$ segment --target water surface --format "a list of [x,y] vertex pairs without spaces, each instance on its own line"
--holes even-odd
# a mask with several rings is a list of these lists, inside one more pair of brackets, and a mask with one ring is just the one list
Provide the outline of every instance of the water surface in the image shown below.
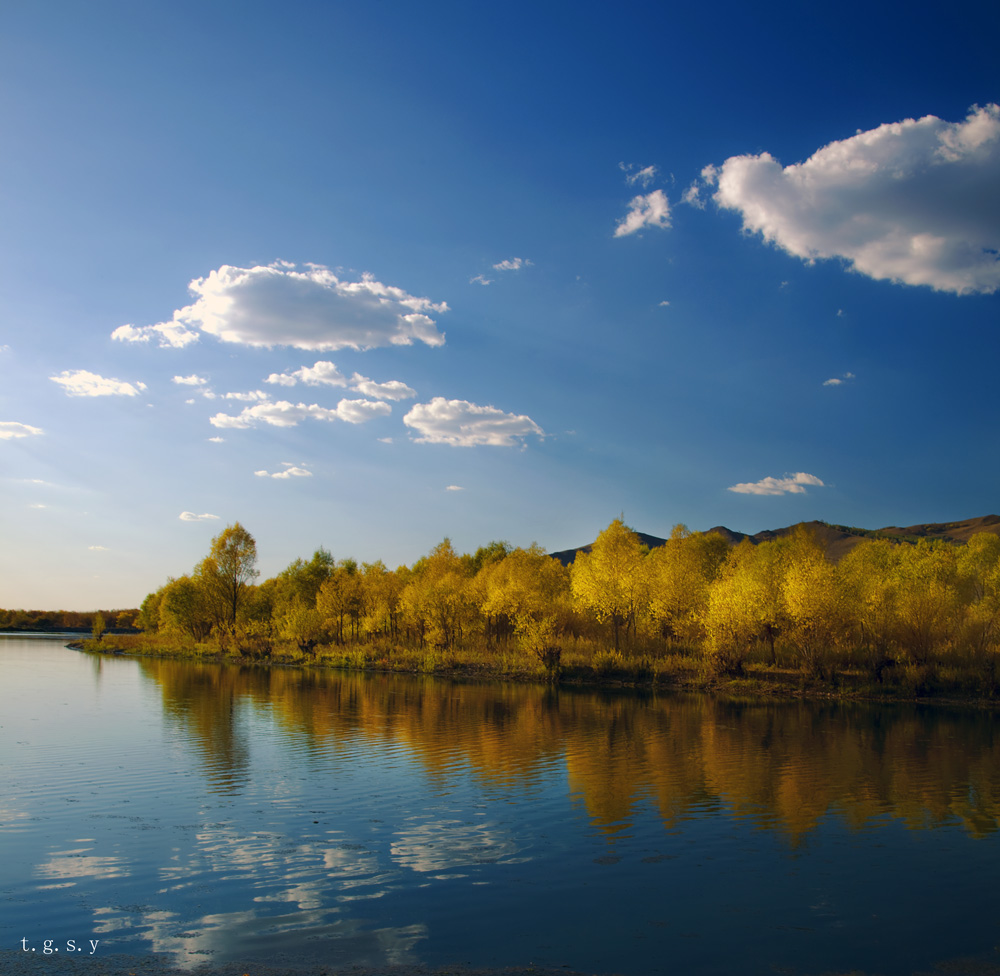
[[82,946],[83,952],[152,954],[181,967],[287,959],[339,968],[411,964],[497,966],[536,964],[603,974],[844,973],[997,972],[1000,753],[993,714],[976,710],[806,703],[734,705],[703,698],[600,693],[412,678],[85,656],[52,639],[0,637],[0,846],[0,949]]

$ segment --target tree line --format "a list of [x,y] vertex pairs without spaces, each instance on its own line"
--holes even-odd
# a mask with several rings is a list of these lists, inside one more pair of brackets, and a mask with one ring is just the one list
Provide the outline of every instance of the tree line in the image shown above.
[[143,601],[136,624],[148,633],[180,638],[244,658],[264,658],[293,649],[304,659],[331,648],[446,650],[522,655],[553,672],[566,645],[586,646],[604,662],[635,662],[677,654],[696,658],[712,674],[740,675],[751,661],[829,678],[846,669],[862,670],[878,683],[893,669],[907,668],[919,688],[939,666],[955,665],[993,692],[997,689],[996,657],[1000,651],[1000,536],[977,534],[964,545],[922,539],[913,544],[866,538],[834,565],[809,529],[756,544],[745,539],[734,547],[719,533],[692,532],[678,524],[665,544],[651,550],[618,518],[567,568],[536,546],[521,549],[495,541],[471,554],[458,554],[447,538],[409,568],[339,559],[320,547],[309,560],[297,559],[276,576],[258,583],[256,540],[237,522],[213,540],[210,553],[190,574],[172,579]]

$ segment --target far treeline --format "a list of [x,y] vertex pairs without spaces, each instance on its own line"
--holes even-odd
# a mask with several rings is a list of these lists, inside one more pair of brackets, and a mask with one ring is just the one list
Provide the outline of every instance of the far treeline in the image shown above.
[[138,613],[138,609],[124,609],[89,611],[84,612],[63,610],[51,611],[0,608],[0,630],[51,632],[82,632],[129,631],[134,630],[134,623]]
[[808,527],[756,544],[746,539],[733,547],[722,534],[693,532],[678,524],[667,542],[651,550],[618,518],[568,568],[536,546],[525,549],[495,541],[471,554],[458,554],[447,538],[409,568],[336,559],[322,547],[309,560],[297,559],[275,577],[258,583],[256,540],[237,522],[213,540],[210,553],[190,574],[171,580],[143,601],[137,620],[142,636],[105,638],[124,650],[230,656],[236,659],[425,671],[461,669],[491,673],[703,686],[724,679],[773,683],[780,673],[825,686],[918,694],[945,690],[993,696],[998,692],[997,658],[1000,653],[1000,537],[990,533],[975,534],[964,544],[922,539],[914,543],[865,538],[835,564]]

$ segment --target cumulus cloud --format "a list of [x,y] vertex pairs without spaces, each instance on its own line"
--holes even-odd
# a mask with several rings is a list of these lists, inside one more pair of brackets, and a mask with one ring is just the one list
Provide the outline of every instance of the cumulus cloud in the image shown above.
[[512,446],[528,435],[544,437],[542,429],[528,416],[506,413],[492,406],[482,406],[463,400],[448,400],[442,397],[435,397],[428,403],[415,405],[403,418],[404,423],[421,435],[414,440],[418,443],[438,443],[464,447],[481,445],[500,446]]
[[625,236],[638,232],[645,227],[656,227],[666,229],[671,226],[669,202],[662,190],[655,190],[648,194],[635,196],[629,203],[629,212],[618,222],[614,234],[615,238]]
[[196,374],[192,374],[189,376],[179,376],[175,375],[172,380],[173,383],[180,385],[199,387],[203,387],[208,383],[207,379]]
[[800,472],[780,478],[767,477],[755,483],[743,483],[732,486],[726,490],[738,493],[760,495],[806,494],[806,486],[825,486],[823,481],[811,474]]
[[706,167],[702,177],[716,188],[713,199],[721,207],[741,213],[745,232],[762,234],[763,239],[806,261],[841,257],[854,270],[875,279],[930,287],[955,294],[992,293],[1000,289],[1000,198],[1000,106],[973,107],[964,122],[950,123],[933,116],[887,124],[823,146],[804,162],[783,167],[770,153],[730,157],[719,167]]
[[462,491],[465,489],[461,486],[455,485],[448,485],[444,490],[453,492],[457,491]]
[[519,257],[515,257],[510,259],[506,259],[492,266],[494,270],[501,271],[514,271],[519,270],[525,267],[532,266],[533,262],[529,259]]
[[214,443],[224,443],[224,438],[220,436],[215,436],[207,439],[208,441]]
[[483,274],[479,274],[469,279],[469,283],[477,283],[485,286],[490,285],[493,281],[493,279],[487,277]]
[[822,385],[827,386],[839,386],[855,378],[855,374],[848,372],[839,377],[836,377],[825,380]]
[[401,381],[395,380],[379,383],[354,372],[350,382],[350,388],[361,393],[365,396],[380,400],[391,400],[396,401],[416,397],[416,391]]
[[353,390],[373,399],[386,400],[398,400],[416,397],[416,391],[400,381],[394,380],[378,383],[356,372],[348,380],[331,361],[318,361],[311,367],[301,367],[300,369],[279,374],[273,373],[266,378],[267,383],[285,386],[293,386],[300,382],[310,386],[323,384],[341,387],[349,386]]
[[200,332],[213,335],[223,341],[258,347],[289,346],[309,350],[366,349],[390,345],[410,345],[417,340],[434,347],[444,344],[445,338],[430,315],[448,312],[448,305],[412,295],[398,287],[386,285],[367,273],[358,281],[342,281],[326,267],[310,264],[300,271],[282,261],[268,266],[242,268],[225,265],[188,284],[195,302],[174,312],[172,321],[137,328],[129,324],[116,329],[111,337],[124,341],[148,341],[155,337],[162,346],[180,346],[196,340]]
[[265,470],[258,470],[253,473],[259,477],[268,477],[274,479],[289,479],[295,477],[311,477],[313,473],[305,468],[294,465],[288,462],[283,462],[285,470],[271,473]]
[[0,439],[10,439],[41,435],[43,430],[33,426],[17,422],[7,421],[9,422],[0,422]]
[[365,400],[342,399],[334,409],[321,407],[316,404],[307,405],[303,403],[293,404],[288,401],[264,402],[243,409],[239,415],[217,414],[210,418],[210,424],[220,428],[246,429],[261,423],[281,427],[295,426],[307,418],[326,421],[341,420],[354,424],[362,423],[375,417],[391,414],[391,408],[388,403]]
[[207,513],[201,514],[197,514],[188,511],[184,511],[179,515],[179,519],[185,521],[194,521],[217,520],[221,517],[216,515]]
[[57,376],[49,377],[52,381],[62,386],[68,396],[91,396],[89,397],[116,395],[136,396],[141,391],[146,389],[146,384],[139,382],[133,384],[113,378],[106,378],[86,370],[75,370],[73,371],[64,371]]
[[309,385],[321,385],[346,386],[347,380],[339,371],[333,362],[320,360],[314,363],[312,367],[303,366],[297,370],[283,373],[272,373],[265,379],[266,383],[286,386],[293,386],[300,382]]

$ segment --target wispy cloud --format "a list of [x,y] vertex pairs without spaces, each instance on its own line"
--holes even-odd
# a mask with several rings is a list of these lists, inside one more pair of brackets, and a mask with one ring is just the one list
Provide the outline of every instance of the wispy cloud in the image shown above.
[[120,395],[133,396],[146,389],[146,384],[138,381],[134,384],[113,378],[106,378],[86,370],[64,371],[57,376],[49,377],[52,381],[62,386],[68,396],[86,396],[90,397]]
[[633,164],[627,164],[621,161],[618,166],[625,174],[625,183],[631,186],[640,185],[643,189],[648,188],[655,179],[658,171],[656,165],[649,165],[644,167],[638,168]]
[[259,470],[254,472],[255,476],[276,479],[290,479],[294,477],[313,477],[312,472],[303,467],[294,465],[288,462],[283,462],[284,466],[284,470],[271,473],[265,470]]
[[17,422],[8,421],[6,422],[0,422],[0,438],[5,440],[10,439],[42,435],[44,431],[40,428]]
[[110,551],[107,547],[99,545],[92,545],[87,548],[91,551],[99,551],[103,552]]
[[476,283],[485,286],[490,285],[493,281],[493,279],[487,277],[483,274],[479,274],[469,279],[469,284]]
[[207,513],[201,514],[197,514],[188,511],[184,511],[179,516],[180,520],[193,522],[211,520],[218,520],[220,517],[216,515]]
[[806,494],[806,486],[824,487],[824,482],[815,476],[804,472],[800,472],[780,478],[767,477],[755,483],[743,483],[732,486],[726,490],[738,493],[760,495]]
[[614,234],[616,238],[633,234],[647,227],[666,229],[671,226],[669,202],[662,190],[655,190],[648,194],[635,196],[630,202],[628,214],[618,222]]
[[442,397],[435,397],[428,403],[415,405],[403,418],[404,423],[421,435],[413,440],[417,443],[433,443],[464,447],[484,445],[495,446],[514,446],[530,435],[544,437],[544,431],[528,416],[506,413],[492,406],[482,406],[463,400],[448,400]]
[[202,387],[208,384],[207,379],[196,374],[192,374],[189,376],[182,376],[176,375],[172,378],[172,382],[179,385],[198,387]]
[[822,385],[825,386],[839,386],[856,378],[854,373],[848,372],[839,377],[836,377],[825,380]]
[[325,408],[315,404],[308,405],[304,403],[293,404],[288,401],[259,403],[245,409],[237,416],[219,413],[210,418],[210,424],[220,428],[246,429],[261,423],[279,427],[292,427],[307,419],[329,421],[340,420],[354,424],[362,423],[378,416],[384,416],[392,413],[389,404],[379,401],[342,399],[334,409]]
[[527,267],[532,266],[533,262],[529,259],[518,257],[514,257],[497,263],[492,266],[494,270],[501,271],[515,271]]
[[415,341],[438,347],[446,341],[431,315],[448,312],[448,304],[409,294],[401,288],[387,285],[366,274],[358,281],[343,281],[325,267],[310,264],[300,271],[284,262],[244,269],[226,265],[188,284],[195,302],[174,312],[172,320],[138,328],[128,324],[113,331],[113,339],[141,343],[155,338],[161,346],[182,346],[197,340],[200,332],[213,335],[223,341],[258,347],[288,346],[312,350],[363,349],[392,345],[410,345]]
[[984,107],[973,106],[964,122],[948,123],[932,115],[879,126],[820,148],[805,162],[784,167],[768,153],[730,157],[719,167],[706,167],[702,178],[716,189],[713,198],[719,206],[741,213],[744,229],[806,261],[827,258],[844,258],[852,269],[869,277],[960,294],[996,292],[1000,286],[1000,225],[995,218],[1000,200],[1000,107],[990,103]]
[[454,492],[461,491],[465,490],[464,487],[456,485],[449,485],[444,489],[447,491]]

